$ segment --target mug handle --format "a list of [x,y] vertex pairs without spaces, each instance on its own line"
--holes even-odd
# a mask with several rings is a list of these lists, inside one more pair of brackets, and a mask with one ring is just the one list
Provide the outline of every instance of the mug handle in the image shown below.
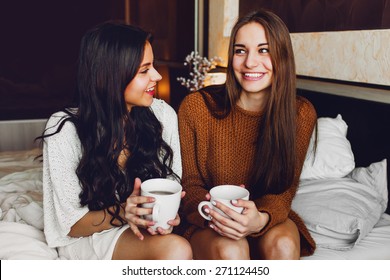
[[153,207],[152,214],[152,219],[154,222],[158,222],[158,220],[160,209],[160,205],[156,203],[155,204]]
[[203,218],[210,221],[211,219],[211,217],[205,214],[202,209],[205,205],[209,206],[209,208],[212,208],[212,206],[211,202],[207,201],[203,201],[198,204],[198,211]]

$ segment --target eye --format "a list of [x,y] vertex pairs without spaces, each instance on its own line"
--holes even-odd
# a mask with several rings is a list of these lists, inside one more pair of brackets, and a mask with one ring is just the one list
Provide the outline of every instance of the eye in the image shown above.
[[267,48],[260,48],[259,51],[259,53],[269,53],[269,49]]
[[236,48],[234,51],[234,54],[244,54],[247,52],[243,49]]
[[149,68],[144,68],[146,69],[140,70],[141,75],[142,74],[146,74],[149,70]]

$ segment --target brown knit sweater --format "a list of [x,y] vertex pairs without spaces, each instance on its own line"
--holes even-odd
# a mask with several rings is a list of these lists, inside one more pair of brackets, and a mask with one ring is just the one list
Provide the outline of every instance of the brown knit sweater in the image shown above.
[[[258,135],[258,125],[262,116],[262,112],[251,112],[238,107],[224,119],[216,119],[210,113],[201,94],[197,92],[189,95],[184,99],[180,107],[178,115],[183,168],[182,182],[183,188],[186,192],[181,210],[182,224],[176,231],[188,239],[198,227],[205,228],[205,221],[198,212],[197,207],[200,201],[205,200],[206,193],[214,186],[224,184],[248,185],[249,173],[255,153],[255,141]],[[309,143],[317,118],[315,110],[311,103],[302,97],[297,97],[297,164],[294,183],[285,192],[278,195],[270,194],[255,200],[258,210],[269,214],[270,218],[269,222],[263,230],[253,236],[260,236],[276,225],[289,218],[295,222],[301,235],[301,255],[311,255],[315,249],[315,243],[300,217],[291,210],[291,203],[297,189],[301,171]]]

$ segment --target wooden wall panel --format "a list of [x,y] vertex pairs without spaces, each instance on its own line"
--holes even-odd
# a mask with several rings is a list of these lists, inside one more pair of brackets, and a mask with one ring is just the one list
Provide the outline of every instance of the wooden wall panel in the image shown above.
[[310,32],[331,31],[354,30],[381,29],[390,29],[390,0],[282,0],[278,1],[262,0],[240,0],[240,16],[248,12],[262,7],[270,9],[280,16],[286,24],[291,32]]

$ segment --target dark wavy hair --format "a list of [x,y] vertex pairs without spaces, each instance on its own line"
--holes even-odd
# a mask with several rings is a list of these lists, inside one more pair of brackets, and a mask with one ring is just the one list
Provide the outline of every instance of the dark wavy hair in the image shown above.
[[[126,105],[124,95],[125,88],[135,77],[143,58],[145,43],[151,40],[151,35],[137,27],[128,25],[118,22],[105,22],[88,31],[82,38],[79,56],[77,80],[79,100],[77,110],[64,109],[68,116],[62,120],[55,133],[59,132],[67,120],[75,125],[82,147],[82,154],[76,172],[81,184],[80,203],[82,207],[87,205],[90,210],[99,210],[106,209],[113,217],[110,222],[113,226],[115,218],[123,224],[126,222],[119,216],[121,205],[132,192],[135,178],[138,177],[143,181],[151,178],[172,176],[179,178],[172,170],[173,151],[162,138],[162,126],[149,107],[133,107],[129,113]],[[124,151],[128,159],[124,167],[119,167],[118,158]],[[50,137],[51,133],[41,138]]]
[[[296,154],[296,76],[294,56],[289,32],[283,21],[276,14],[264,9],[250,13],[238,19],[231,32],[228,55],[227,77],[226,84],[203,89],[203,95],[210,110],[216,118],[224,118],[233,110],[240,96],[242,88],[235,76],[232,64],[234,53],[235,38],[240,28],[247,24],[255,22],[263,26],[269,46],[269,51],[273,68],[273,75],[271,88],[263,116],[259,128],[260,134],[256,146],[255,158],[250,176],[250,182],[251,194],[258,197],[266,193],[281,193],[292,184],[294,178]],[[206,92],[212,93],[208,98]]]

